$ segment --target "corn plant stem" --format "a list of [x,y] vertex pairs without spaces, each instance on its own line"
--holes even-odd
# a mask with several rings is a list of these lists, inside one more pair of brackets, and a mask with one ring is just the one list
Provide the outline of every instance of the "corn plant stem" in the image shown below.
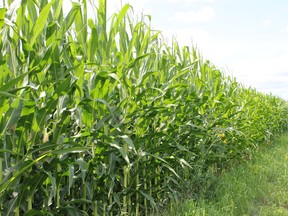
[[[143,200],[144,198],[144,202],[145,216],[149,215],[148,214],[147,201],[147,198],[146,200],[144,196]],[[144,160],[144,167],[145,167],[143,171],[143,175],[144,177],[148,175],[146,175],[147,173],[146,172],[146,168],[147,166],[145,162],[147,160]],[[146,193],[147,189],[147,182],[145,178],[144,180],[144,190]]]
[[30,196],[29,196],[27,201],[28,203],[28,209],[27,207],[28,211],[32,209],[32,199],[33,195],[32,195]]
[[[28,194],[27,201],[27,209],[28,211],[32,209],[32,199],[33,195],[31,193],[29,196]],[[26,189],[29,191],[30,191],[30,186]]]
[[3,158],[0,158],[0,184],[2,184],[3,178]]
[[[43,207],[46,211],[48,208],[49,204],[49,200],[46,198],[45,199],[43,201]],[[48,181],[46,179],[45,184],[45,194],[46,196],[47,198],[48,197],[47,192],[47,187],[48,189],[47,184],[46,182]]]
[[103,200],[103,216],[106,216],[106,213],[107,205],[105,200]]
[[160,174],[159,167],[157,167],[156,170],[155,184],[155,186],[158,188],[154,188],[157,190],[155,191],[160,191],[160,189],[161,189],[159,184],[158,183],[158,177]]
[[[3,172],[2,174],[3,170],[2,167],[3,169],[3,163],[2,165],[3,161],[3,158],[0,158],[0,186],[2,184],[3,178]],[[0,206],[0,216],[2,216],[2,206],[3,206],[1,201]]]
[[[157,169],[157,175],[158,173],[157,178],[156,184],[157,183],[156,185],[158,185],[158,191],[161,191],[161,180],[160,175],[161,177],[161,170],[159,166]],[[157,209],[156,209],[157,211],[159,210]],[[160,198],[159,196],[158,198]]]
[[[4,133],[3,138],[3,148],[6,149],[7,148],[6,137],[6,133]],[[5,165],[7,169],[8,167],[8,163],[7,154],[5,151],[4,155],[5,161]]]
[[[136,202],[135,200],[136,204],[136,207],[135,216],[139,216],[139,201],[140,203],[139,196],[139,174],[137,174],[136,177]],[[139,163],[137,160],[136,166],[136,170],[139,170]]]
[[[128,199],[128,203],[127,201],[128,207],[128,215],[132,215],[131,214],[132,209],[131,211],[132,206],[131,197],[129,194]],[[128,189],[128,185],[131,183],[129,182],[130,176],[130,172],[128,169],[127,174],[127,187]]]
[[15,215],[16,216],[20,216],[19,208],[18,205],[14,211]]
[[[83,199],[86,200],[87,194],[87,188],[85,182],[83,182]],[[86,211],[86,205],[84,202],[83,206],[83,210]]]
[[[123,171],[123,184],[124,190],[127,189],[127,166],[124,166]],[[124,193],[123,198],[123,211],[125,215],[127,212],[127,197]]]
[[94,205],[93,208],[94,206],[93,211],[93,216],[98,216],[98,206],[97,201],[94,201]]
[[[61,186],[60,181],[59,183],[56,190],[56,207],[59,208],[60,206],[60,198],[61,200],[60,194]],[[60,164],[57,164],[57,173],[60,173],[62,169]]]
[[[87,196],[87,188],[85,182],[86,181],[82,179],[83,189],[83,199],[86,200]],[[87,205],[86,207],[86,203],[84,203],[83,206],[83,210],[86,211]],[[82,153],[80,154],[83,159],[85,157],[84,153]]]
[[[113,191],[110,195],[109,200],[110,205],[114,204],[113,203],[113,195],[112,197]],[[113,216],[113,211],[110,211],[110,216]]]
[[[129,206],[131,205],[129,197],[127,200],[127,196],[125,193],[123,196],[123,212],[126,214],[130,215],[129,208],[130,210]],[[123,172],[124,180],[123,178],[124,183],[123,184],[124,190],[127,190],[128,186],[129,174],[129,170],[128,166],[124,166]],[[129,152],[128,145],[126,142],[123,146],[125,153],[126,151],[127,157]]]
[[153,190],[152,192],[153,183],[151,178],[149,181],[149,195],[152,196]]

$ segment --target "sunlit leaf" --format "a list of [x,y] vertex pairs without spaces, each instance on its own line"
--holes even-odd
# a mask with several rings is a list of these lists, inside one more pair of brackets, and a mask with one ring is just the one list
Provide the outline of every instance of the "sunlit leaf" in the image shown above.
[[47,19],[50,12],[50,9],[53,4],[56,1],[54,0],[53,0],[49,2],[41,11],[38,18],[37,19],[32,29],[31,36],[32,34],[32,36],[29,42],[32,47],[36,41],[36,40],[39,35],[43,30],[46,24]]

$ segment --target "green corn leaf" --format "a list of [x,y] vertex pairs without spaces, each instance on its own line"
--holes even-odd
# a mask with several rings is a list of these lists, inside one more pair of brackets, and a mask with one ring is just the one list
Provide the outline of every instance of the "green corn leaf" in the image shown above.
[[141,190],[139,191],[141,195],[143,195],[146,199],[150,201],[153,206],[157,209],[158,208],[153,198],[153,197],[146,193]]
[[36,173],[36,174],[30,177],[28,181],[23,182],[23,184],[21,188],[21,193],[17,196],[19,196],[18,200],[18,204],[17,208],[20,208],[21,203],[27,201],[25,200],[31,199],[31,198],[35,192],[47,178],[47,177],[46,173]]
[[192,169],[194,169],[192,167],[185,159],[181,158],[180,157],[179,161],[181,165],[183,164],[184,165]]
[[11,150],[7,149],[0,149],[0,152],[7,153],[9,153],[13,155],[17,155],[23,157],[24,157],[26,156],[20,153],[16,152],[15,152]]
[[130,161],[127,154],[124,149],[124,148],[121,147],[117,144],[119,143],[110,143],[110,147],[111,146],[117,149],[118,149],[124,159],[128,165],[130,165]]
[[75,153],[79,153],[88,151],[92,148],[88,147],[70,147],[72,148],[67,148],[54,150],[50,153],[53,154],[58,154],[56,155],[61,154]]
[[0,91],[0,98],[8,98],[6,97],[11,98],[20,98],[16,96],[16,95],[8,93],[9,92]]
[[19,99],[15,99],[13,103],[11,105],[12,110],[8,115],[8,120],[4,126],[3,130],[1,132],[2,135],[7,129],[9,129],[11,126],[16,125],[16,124],[19,119],[20,118],[23,107],[23,100]]
[[80,12],[81,8],[80,4],[76,3],[74,3],[72,8],[69,12],[67,16],[66,16],[64,21],[63,26],[59,32],[58,38],[59,37],[60,37],[67,32],[73,23],[78,13]]
[[81,175],[83,184],[85,184],[85,179],[87,171],[86,164],[86,162],[82,159],[84,158],[79,158],[78,160],[77,158],[76,164],[78,164],[81,171]]
[[142,59],[147,57],[148,55],[149,57],[149,54],[145,54],[140,56],[139,56],[135,59],[130,62],[129,63],[127,67],[130,68],[136,67],[134,66]]
[[52,189],[51,193],[52,191],[51,195],[52,195],[51,199],[52,197],[54,198],[56,197],[57,189],[57,184],[56,179],[49,170],[48,172],[45,172],[49,178],[50,182],[52,186],[51,190]]
[[74,174],[75,176],[74,169],[74,164],[68,164],[69,178],[69,191],[68,192],[70,196],[70,190],[73,184],[74,180]]
[[[29,19],[31,19],[32,23],[36,23],[38,18],[37,10],[36,7],[37,7],[35,3],[31,1],[27,1],[27,8],[29,16]],[[45,22],[46,24],[46,21]]]
[[30,40],[29,43],[32,47],[36,41],[37,38],[43,30],[47,22],[48,16],[49,15],[51,6],[52,6],[55,1],[56,0],[53,0],[47,4],[41,11],[38,18],[35,23],[30,34],[32,35]]
[[124,5],[117,16],[115,14],[116,21],[113,20],[112,25],[109,36],[108,47],[106,51],[107,51],[107,55],[112,51],[111,49],[114,39],[115,41],[115,36],[118,30],[123,19],[127,13],[127,12],[130,8],[130,6],[131,5],[128,4]]
[[54,215],[50,212],[48,212],[40,210],[31,209],[25,213],[24,216],[52,216]]
[[11,184],[17,180],[17,178],[21,176],[22,175],[35,164],[42,160],[48,156],[49,155],[45,154],[32,161],[19,162],[22,163],[18,165],[20,165],[19,168],[9,180],[4,182],[5,183],[0,184],[0,193],[1,193],[8,188]]
[[130,138],[126,135],[122,135],[124,136],[118,136],[121,138],[125,141],[126,144],[127,142],[128,146],[130,146],[131,149],[137,154],[134,144],[131,138]]
[[[86,48],[87,32],[87,17],[85,13],[86,12],[82,13],[82,10],[79,10],[79,13],[77,13],[75,18],[74,21],[77,37],[77,38],[82,46],[83,50],[87,49]],[[83,6],[84,10],[85,11],[87,7]],[[83,4],[86,4],[86,1],[83,1]],[[72,6],[73,8],[75,3],[71,3],[73,4]],[[78,7],[78,4],[75,6]]]
[[12,201],[11,203],[10,201],[8,208],[6,212],[2,212],[6,215],[14,215],[14,211],[17,205],[18,200],[18,196],[17,196],[13,198]]
[[12,79],[8,82],[2,86],[0,86],[0,91],[2,92],[6,92],[11,89],[14,89],[17,84],[24,79],[24,77],[28,75],[30,73],[28,72],[26,73],[24,73],[13,79]]
[[88,24],[91,30],[92,30],[89,41],[88,50],[88,58],[89,62],[94,62],[95,60],[96,52],[98,48],[98,39],[99,41],[97,27],[95,25],[92,19],[89,19],[88,22]]
[[54,8],[56,7],[54,15],[54,19],[57,20],[62,20],[60,19],[64,17],[60,17],[62,9],[63,1],[64,0],[58,0],[54,5],[53,3]]
[[7,8],[0,8],[0,33],[3,27],[5,22],[4,23],[5,14],[7,10]]

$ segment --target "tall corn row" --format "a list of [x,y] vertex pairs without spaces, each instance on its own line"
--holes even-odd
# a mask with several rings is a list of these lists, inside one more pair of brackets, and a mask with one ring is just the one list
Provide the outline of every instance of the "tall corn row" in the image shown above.
[[271,95],[265,95],[250,88],[246,89],[233,78],[225,76],[209,62],[202,59],[195,49],[186,47],[181,48],[176,41],[170,46],[161,40],[159,33],[151,30],[148,17],[143,17],[136,23],[129,17],[130,6],[126,5],[108,21],[105,0],[98,0],[95,20],[87,17],[87,8],[92,6],[84,0],[78,3],[74,2],[67,15],[63,14],[62,1],[33,0],[19,1],[5,1],[5,8],[0,9],[0,131],[1,135],[0,140],[0,207],[3,215],[94,215],[148,215],[162,205],[177,197],[179,189],[189,180],[194,186],[196,194],[205,184],[205,175],[211,171],[216,171],[226,166],[230,160],[245,158],[259,145],[270,142],[274,135],[287,130],[287,102]]

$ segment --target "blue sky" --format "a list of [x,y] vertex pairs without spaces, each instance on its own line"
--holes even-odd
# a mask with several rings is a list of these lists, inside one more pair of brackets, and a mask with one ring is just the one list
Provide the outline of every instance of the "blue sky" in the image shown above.
[[[197,46],[203,57],[209,60],[226,74],[231,75],[246,86],[255,88],[259,91],[276,95],[288,100],[288,19],[288,0],[191,0],[107,0],[109,14],[119,11],[122,5],[128,3],[134,8],[135,16],[142,14],[152,16],[152,27],[156,30],[160,30],[163,36],[168,40],[175,36],[180,45]],[[67,3],[71,0],[63,0]]]
[[[128,2],[133,6],[136,13],[148,14],[152,16],[152,26],[154,29],[161,30],[165,38],[168,39],[175,35],[181,45],[197,45],[204,58],[209,60],[219,68],[224,70],[226,74],[233,75],[239,81],[260,91],[277,95],[288,100],[288,45],[287,41],[288,37],[288,0],[267,1],[255,0],[122,0],[122,4]],[[109,10],[114,10],[115,1],[108,0]]]

